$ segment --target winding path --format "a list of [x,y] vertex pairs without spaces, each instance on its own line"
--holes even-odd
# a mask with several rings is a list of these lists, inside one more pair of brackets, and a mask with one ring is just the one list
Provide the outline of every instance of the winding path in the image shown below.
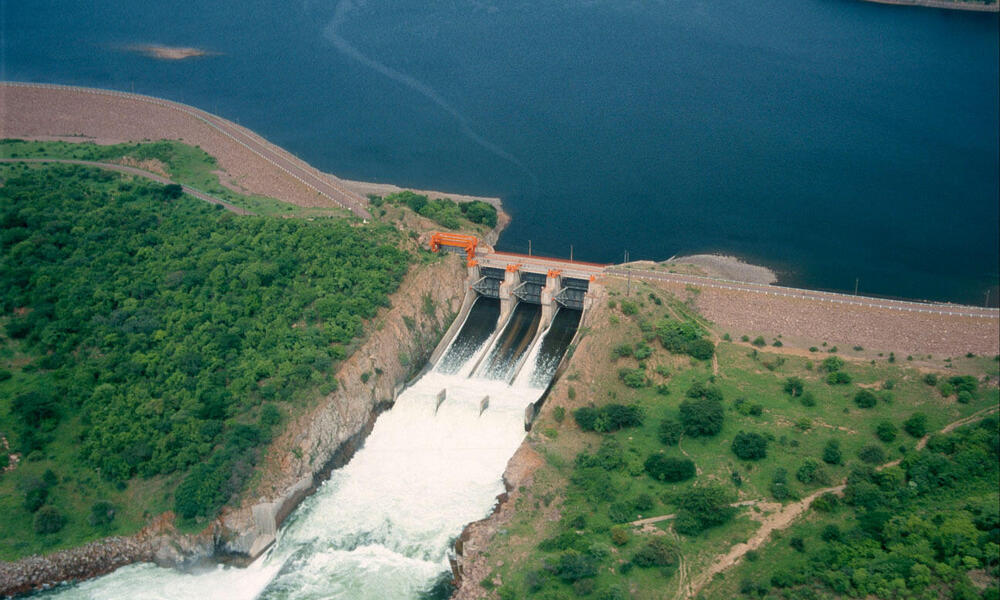
[[[0,158],[0,163],[36,163],[40,164],[53,163],[76,165],[99,168],[139,176],[166,185],[177,183],[168,178],[152,172],[137,168],[118,164],[71,159],[37,158]],[[235,213],[243,215],[253,215],[254,213],[245,209],[189,186],[180,184],[184,192],[198,199],[214,204],[220,205]]]
[[[755,550],[764,544],[773,532],[788,527],[809,508],[813,500],[826,493],[841,494],[846,486],[842,484],[817,490],[801,500],[784,506],[780,510],[764,519],[761,525],[747,542],[736,544],[726,553],[717,557],[707,569],[691,579],[678,597],[690,599],[695,597],[698,593],[715,575],[728,569],[736,564],[751,550]],[[969,424],[994,412],[1000,411],[1000,406],[991,406],[953,422],[940,429],[938,433],[948,433],[959,427]],[[924,446],[929,436],[925,436],[918,444],[918,450]],[[674,515],[667,515],[663,517],[644,520],[647,521],[664,520]],[[898,460],[881,466],[880,469],[891,465],[898,464]]]

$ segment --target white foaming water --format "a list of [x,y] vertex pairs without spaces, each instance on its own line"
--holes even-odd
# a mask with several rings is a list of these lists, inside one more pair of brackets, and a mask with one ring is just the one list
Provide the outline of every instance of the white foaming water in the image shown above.
[[[465,524],[488,515],[503,488],[501,476],[506,464],[524,437],[524,408],[540,396],[544,389],[526,385],[524,376],[515,384],[430,371],[400,396],[392,409],[380,416],[361,450],[293,513],[271,550],[245,569],[220,566],[193,574],[147,565],[132,565],[100,578],[49,593],[61,599],[94,598],[177,599],[306,599],[319,598],[372,599],[415,598],[449,568],[448,553]],[[447,397],[435,414],[436,395],[447,388]],[[534,371],[535,348],[527,363],[523,370]],[[480,415],[480,401],[489,395],[489,408]]]

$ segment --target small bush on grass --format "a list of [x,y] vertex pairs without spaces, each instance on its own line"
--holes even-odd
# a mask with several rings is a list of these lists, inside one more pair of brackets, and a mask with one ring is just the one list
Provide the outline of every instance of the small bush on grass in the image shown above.
[[742,460],[759,460],[765,458],[767,454],[767,440],[761,435],[757,433],[749,433],[741,431],[734,438],[731,447],[734,454]]

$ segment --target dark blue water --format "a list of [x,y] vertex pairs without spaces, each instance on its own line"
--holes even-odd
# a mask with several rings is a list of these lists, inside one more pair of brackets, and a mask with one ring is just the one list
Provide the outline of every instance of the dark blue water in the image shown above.
[[[487,0],[330,2],[47,2],[21,0],[3,4],[2,78],[126,89],[182,101],[238,121],[325,170],[345,177],[503,197],[514,219],[499,248],[550,254],[597,261],[619,261],[627,248],[633,258],[661,259],[688,252],[727,252],[774,267],[786,284],[850,290],[859,278],[861,292],[982,304],[988,289],[998,299],[998,16],[868,4],[854,0],[589,1],[513,3]],[[121,50],[134,43],[198,46],[220,54],[181,62],[159,61]]]

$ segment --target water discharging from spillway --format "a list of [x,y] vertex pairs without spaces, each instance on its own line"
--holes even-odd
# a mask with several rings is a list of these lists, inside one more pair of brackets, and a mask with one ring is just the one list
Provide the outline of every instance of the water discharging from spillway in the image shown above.
[[[283,527],[274,546],[246,569],[220,566],[193,574],[144,564],[125,567],[106,576],[42,594],[47,598],[214,599],[410,599],[428,597],[429,590],[449,574],[448,553],[464,525],[487,516],[503,488],[501,476],[506,464],[524,437],[524,408],[541,396],[580,319],[576,311],[560,310],[544,337],[527,350],[527,359],[513,385],[504,380],[468,376],[471,365],[489,349],[483,347],[497,325],[498,309],[494,312],[489,301],[472,312],[439,364],[400,395],[393,408],[380,416],[361,450],[297,509]],[[437,396],[443,388],[447,390],[444,402],[437,408]],[[522,345],[524,330],[510,342],[515,346]],[[489,396],[488,407],[481,412],[483,397]]]

